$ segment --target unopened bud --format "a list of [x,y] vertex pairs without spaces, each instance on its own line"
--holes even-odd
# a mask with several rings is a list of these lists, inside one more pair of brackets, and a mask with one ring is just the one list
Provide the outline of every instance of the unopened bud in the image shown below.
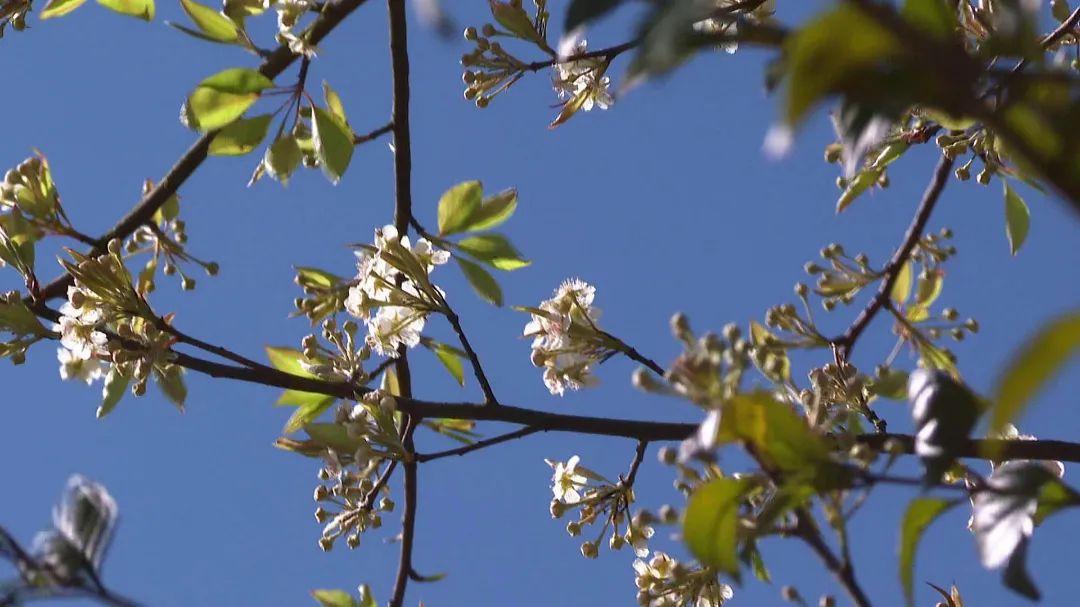
[[582,556],[588,559],[593,559],[597,558],[598,554],[598,550],[597,545],[593,542],[584,542],[581,546],[581,550]]

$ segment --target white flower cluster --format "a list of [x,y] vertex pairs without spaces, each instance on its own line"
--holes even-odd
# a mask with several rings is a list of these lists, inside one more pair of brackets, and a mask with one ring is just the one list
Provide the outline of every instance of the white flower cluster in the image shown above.
[[78,287],[71,285],[68,289],[68,300],[61,306],[59,324],[53,328],[61,334],[58,356],[60,364],[60,375],[63,380],[76,379],[90,385],[96,380],[105,376],[105,366],[99,358],[108,356],[106,335],[99,330],[105,318],[104,312]]
[[690,570],[665,553],[657,551],[648,562],[640,559],[634,561],[635,583],[638,589],[637,603],[644,607],[719,607],[733,597],[733,589],[728,585],[717,582],[715,573],[707,570]]
[[358,267],[357,283],[350,288],[345,307],[348,312],[365,322],[368,332],[366,342],[376,354],[396,358],[398,346],[413,347],[417,345],[428,314],[440,307],[441,291],[426,279],[435,266],[447,263],[450,256],[448,252],[437,249],[427,239],[419,238],[415,245],[411,245],[408,236],[400,236],[392,224],[375,231],[375,246],[357,251]]
[[596,324],[601,311],[592,305],[595,297],[595,288],[579,279],[566,280],[556,291],[553,298],[542,302],[538,308],[530,309],[533,319],[524,327],[524,336],[533,337],[531,361],[535,366],[544,368],[543,381],[553,395],[563,395],[567,389],[576,390],[596,383],[595,377],[591,375],[591,366],[604,358],[609,350],[603,345],[606,340]]
[[273,5],[278,14],[278,38],[279,42],[287,44],[294,54],[314,57],[316,53],[315,47],[307,40],[307,36],[292,32],[293,28],[304,14],[315,9],[316,3],[312,0],[275,0]]
[[552,85],[561,101],[568,102],[580,95],[584,96],[581,101],[580,110],[589,111],[595,107],[606,110],[615,102],[609,92],[610,78],[604,74],[607,68],[607,59],[599,58],[572,59],[585,54],[587,45],[587,40],[570,38],[560,45],[559,62],[555,64],[552,74]]

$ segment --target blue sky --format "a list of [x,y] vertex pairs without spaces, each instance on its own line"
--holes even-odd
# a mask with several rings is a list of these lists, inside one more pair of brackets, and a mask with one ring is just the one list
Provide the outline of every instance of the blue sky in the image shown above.
[[[546,129],[555,101],[545,74],[528,77],[482,112],[461,99],[460,39],[443,40],[414,24],[412,32],[414,203],[420,221],[433,225],[438,194],[457,182],[480,178],[488,189],[519,188],[520,210],[502,229],[534,264],[500,278],[509,304],[536,304],[566,277],[578,276],[596,285],[605,328],[663,363],[679,351],[666,326],[671,313],[684,310],[699,331],[761,318],[768,306],[791,300],[791,288],[820,247],[834,240],[883,262],[900,240],[934,161],[933,148],[917,150],[890,170],[893,185],[835,216],[835,168],[820,159],[832,133],[823,114],[810,121],[787,159],[770,161],[759,151],[777,105],[762,87],[763,52],[709,53],[663,81],[637,88],[607,112],[584,113],[553,133]],[[5,430],[0,446],[0,476],[7,487],[0,522],[26,541],[43,525],[69,474],[82,473],[106,483],[120,504],[123,519],[104,573],[109,585],[150,605],[304,605],[312,588],[350,588],[367,581],[384,602],[397,564],[395,514],[356,551],[319,552],[311,497],[317,464],[270,447],[290,411],[272,407],[276,390],[189,374],[188,412],[180,414],[156,394],[124,401],[106,421],[94,420],[99,388],[59,381],[53,345],[39,344],[22,367],[0,364]],[[160,177],[195,137],[176,120],[183,97],[200,79],[221,69],[255,64],[249,54],[191,39],[162,25],[162,19],[183,19],[171,3],[151,25],[129,20],[93,5],[0,41],[0,66],[5,76],[0,166],[14,166],[36,147],[49,156],[68,214],[82,231],[100,234],[137,200],[142,179]],[[309,328],[302,319],[290,319],[293,265],[314,265],[345,274],[353,265],[346,244],[366,240],[392,213],[392,156],[384,139],[358,148],[344,181],[335,188],[315,171],[305,171],[286,190],[269,181],[245,188],[255,157],[210,160],[180,191],[193,253],[220,262],[223,272],[188,294],[163,278],[151,302],[185,331],[259,358],[264,345],[296,345]],[[422,466],[415,566],[423,573],[448,573],[441,583],[410,586],[408,604],[552,605],[633,604],[631,554],[603,551],[596,562],[581,559],[576,540],[548,516],[549,470],[542,460],[579,454],[587,466],[612,476],[626,471],[633,441],[549,434]],[[942,302],[980,320],[982,332],[956,347],[966,379],[984,393],[1023,339],[1042,322],[1080,303],[1076,217],[1060,201],[1024,189],[1033,214],[1030,241],[1015,259],[1008,254],[1000,186],[951,182],[930,227],[953,227],[960,254],[950,262]],[[479,302],[455,269],[436,272],[504,402],[567,413],[694,421],[698,413],[686,403],[639,394],[629,386],[630,362],[615,359],[600,369],[601,388],[559,399],[550,397],[528,359],[528,343],[518,337],[526,317]],[[356,131],[384,125],[390,109],[385,6],[371,1],[333,34],[311,69],[312,90],[325,78],[340,92]],[[969,604],[1020,605],[978,561],[962,507],[934,525],[920,554],[916,580],[959,585]],[[857,575],[881,605],[900,603],[895,556],[898,521],[911,492],[878,492],[853,525]],[[806,597],[837,589],[803,546],[773,541],[763,546],[775,583],[746,582],[733,605],[780,605],[779,585],[796,584]],[[1077,588],[1070,563],[1062,559],[1080,528],[1068,514],[1036,531],[1029,562],[1049,606],[1069,603]],[[1080,413],[1073,404],[1080,382],[1075,363],[1046,390],[1023,420],[1021,429],[1050,439],[1080,436]],[[418,397],[479,400],[474,383],[461,390],[422,352],[415,355]],[[672,472],[656,464],[654,445],[639,476],[637,494],[643,506],[682,502],[671,486]],[[856,363],[870,369],[891,347],[887,322],[876,323],[858,348]],[[594,49],[626,40],[633,16],[630,10],[589,36]],[[451,7],[461,26],[486,22],[484,2]],[[895,429],[910,429],[902,405],[883,402],[878,408]],[[818,316],[834,332],[850,323],[856,307]],[[46,246],[37,254],[42,277],[58,271]],[[425,451],[448,446],[441,438],[418,436]],[[681,553],[677,543],[662,537],[655,547]],[[431,322],[434,337],[451,337],[443,323]],[[919,605],[936,600],[920,582]],[[264,35],[273,28],[271,16],[258,25]],[[479,429],[490,436],[504,429],[492,424]],[[3,288],[18,286],[7,271]]]

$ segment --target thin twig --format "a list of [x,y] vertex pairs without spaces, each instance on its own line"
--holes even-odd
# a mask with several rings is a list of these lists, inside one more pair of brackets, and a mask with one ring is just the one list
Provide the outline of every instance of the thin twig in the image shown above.
[[368,142],[393,131],[393,122],[388,122],[388,123],[363,135],[354,134],[353,141],[354,145],[359,145]]
[[648,445],[648,441],[644,440],[639,440],[636,447],[635,454],[628,472],[622,484],[627,487],[633,487],[639,468],[643,461]]
[[832,341],[844,359],[848,359],[855,343],[877,314],[889,300],[893,288],[904,266],[922,235],[924,230],[945,186],[949,179],[954,160],[943,154],[934,171],[933,176],[924,193],[916,213],[904,237],[903,241],[883,270],[883,278],[875,295],[844,334]]
[[520,438],[543,431],[542,428],[527,426],[514,431],[486,439],[480,440],[471,444],[456,448],[427,454],[416,454],[416,461],[422,463],[453,456],[459,456],[491,446]]
[[485,404],[492,405],[498,405],[498,401],[495,396],[477,355],[473,349],[465,333],[460,324],[460,320],[457,314],[446,303],[446,310],[445,315],[458,337],[461,344],[469,360],[475,376],[482,390],[485,400]]
[[851,566],[840,561],[829,546],[825,542],[820,532],[814,523],[808,511],[804,507],[796,510],[796,525],[794,529],[794,536],[804,541],[818,557],[847,593],[857,607],[871,607],[871,602],[855,578]]

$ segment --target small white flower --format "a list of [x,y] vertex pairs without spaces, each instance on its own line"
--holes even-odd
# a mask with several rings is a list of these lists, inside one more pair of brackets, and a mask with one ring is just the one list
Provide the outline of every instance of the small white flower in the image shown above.
[[90,385],[96,380],[104,377],[105,371],[101,361],[94,358],[81,358],[76,356],[68,349],[62,347],[56,352],[60,363],[59,373],[63,381],[74,379],[82,381]]
[[545,460],[554,470],[552,481],[552,487],[554,499],[570,505],[580,501],[581,495],[578,490],[586,485],[587,478],[576,470],[580,460],[580,456],[574,455],[565,463]]
[[580,95],[586,95],[580,108],[587,112],[596,107],[607,110],[614,101],[609,91],[610,79],[603,74],[607,67],[607,60],[599,57],[576,59],[571,57],[579,57],[586,52],[587,42],[582,38],[571,37],[566,39],[560,44],[559,61],[554,66],[552,73],[552,86],[559,98],[564,101],[568,101]]

